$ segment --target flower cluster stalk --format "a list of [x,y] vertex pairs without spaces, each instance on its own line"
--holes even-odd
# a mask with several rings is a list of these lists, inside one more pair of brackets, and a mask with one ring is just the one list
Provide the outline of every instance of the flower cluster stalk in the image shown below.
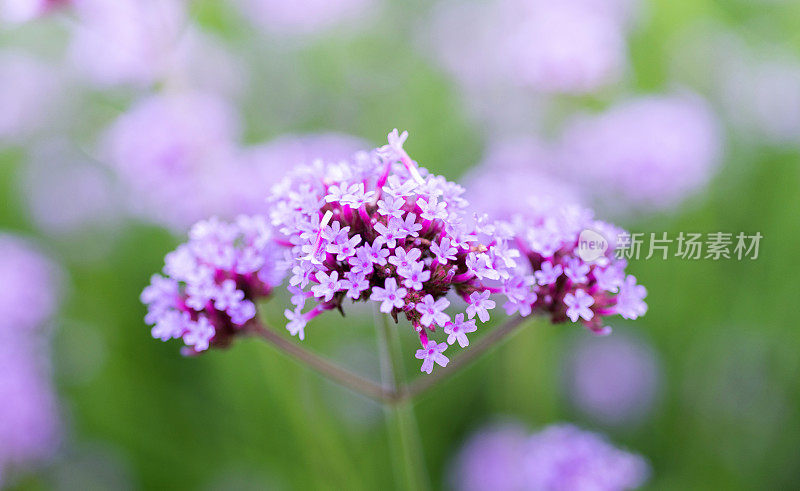
[[375,324],[381,368],[381,375],[384,385],[388,385],[398,397],[395,401],[384,402],[383,406],[391,449],[392,466],[395,473],[395,482],[404,484],[402,489],[425,490],[430,488],[429,479],[425,464],[419,429],[413,407],[413,400],[407,397],[407,384],[405,380],[400,339],[397,329],[390,326],[387,316],[375,311]]
[[376,311],[375,323],[381,370],[381,384],[355,373],[287,339],[279,333],[256,320],[252,320],[247,327],[250,332],[283,353],[340,385],[382,404],[385,414],[395,480],[404,489],[426,490],[431,487],[425,464],[419,429],[413,408],[414,401],[421,395],[518,331],[525,319],[516,315],[478,340],[470,350],[457,357],[445,368],[433,375],[419,378],[411,382],[405,381],[399,332],[391,324],[386,316]]

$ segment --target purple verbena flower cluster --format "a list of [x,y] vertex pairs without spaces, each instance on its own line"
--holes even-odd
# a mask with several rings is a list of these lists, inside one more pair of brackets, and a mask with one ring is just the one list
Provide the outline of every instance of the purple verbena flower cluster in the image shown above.
[[[516,283],[506,283],[504,293],[511,299],[504,306],[508,314],[518,311],[522,316],[533,312],[548,315],[554,323],[567,321],[579,322],[594,332],[600,334],[610,334],[610,328],[604,325],[605,317],[618,314],[627,319],[634,319],[645,314],[647,307],[645,303],[646,289],[638,284],[634,276],[625,274],[626,261],[615,257],[616,239],[622,231],[611,224],[594,219],[592,211],[573,205],[552,207],[545,213],[540,210],[526,213],[524,209],[497,225],[498,236],[512,240],[526,261],[520,261]],[[595,232],[606,239],[609,245],[603,255],[592,261],[584,260],[578,250],[580,237],[583,231]]]
[[[268,217],[242,218],[230,226],[214,220],[197,224],[190,234],[190,242],[168,256],[164,277],[157,275],[141,297],[150,310],[146,321],[154,325],[153,336],[166,340],[180,337],[198,353],[211,345],[224,345],[240,327],[255,316],[254,300],[268,295],[280,282],[283,271],[291,271],[288,287],[293,307],[285,310],[288,331],[303,340],[308,322],[327,310],[342,310],[345,300],[372,302],[384,314],[409,320],[421,343],[415,355],[422,363],[421,370],[429,374],[435,365],[446,366],[449,360],[444,354],[449,345],[469,346],[469,335],[490,319],[497,300],[504,297],[505,312],[527,316],[533,313],[547,314],[555,322],[578,321],[597,333],[606,333],[603,317],[616,314],[632,319],[645,312],[645,289],[625,273],[625,262],[614,259],[611,251],[591,262],[582,260],[576,249],[580,232],[587,228],[611,238],[618,229],[592,218],[588,211],[568,206],[531,206],[525,211],[491,217],[473,212],[460,186],[417,165],[403,148],[408,133],[395,130],[388,136],[388,144],[372,151],[356,153],[352,159],[299,165],[275,187],[267,201]],[[451,312],[450,293],[466,302],[461,312]],[[443,343],[429,337],[439,329],[447,336]]]
[[151,284],[142,292],[141,299],[148,307],[146,322],[153,325],[152,336],[164,340],[181,338],[187,346],[186,354],[202,352],[211,346],[224,347],[256,314],[255,302],[270,295],[275,286],[281,283],[283,274],[280,264],[280,257],[265,218],[241,216],[231,223],[222,222],[214,218],[195,224],[190,232],[188,241],[166,256],[164,276],[156,274],[151,279]]
[[646,482],[649,472],[648,465],[641,457],[616,448],[599,435],[568,425],[552,425],[530,436],[523,428],[509,425],[484,430],[475,435],[460,452],[453,469],[454,487],[460,491],[508,491],[528,490],[545,491],[578,490],[615,491],[637,488]]
[[[443,355],[448,343],[436,343],[427,336],[439,328],[449,335],[448,342],[468,346],[467,333],[476,330],[475,321],[487,322],[496,303],[488,296],[501,291],[502,282],[510,280],[518,252],[506,241],[492,238],[493,227],[468,214],[462,188],[417,166],[402,147],[408,133],[399,134],[396,130],[389,135],[389,144],[370,153],[362,152],[349,161],[322,163],[297,169],[277,187],[273,196],[272,222],[291,244],[293,310],[286,310],[290,332],[302,336],[307,321],[324,311],[341,308],[344,299],[375,302],[380,310],[397,320],[401,315],[410,321],[419,336],[421,347],[415,355],[423,361],[422,370],[429,373],[435,363],[445,367],[449,359]],[[466,311],[454,318],[445,311],[451,305],[445,294],[453,291],[467,303]],[[310,301],[316,304],[304,314],[305,304]]]

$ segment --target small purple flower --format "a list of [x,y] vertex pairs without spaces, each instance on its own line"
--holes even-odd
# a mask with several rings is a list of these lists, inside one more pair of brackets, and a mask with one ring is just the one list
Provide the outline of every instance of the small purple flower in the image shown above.
[[373,270],[373,259],[370,254],[371,248],[368,244],[357,248],[354,256],[348,258],[348,263],[351,267],[351,271],[357,272],[361,272],[365,274],[370,274]]
[[406,236],[416,237],[420,234],[418,232],[422,229],[422,225],[417,223],[416,222],[417,216],[413,213],[407,214],[403,223],[402,224],[402,230],[405,232]]
[[320,298],[325,302],[330,301],[335,293],[341,289],[338,271],[334,271],[329,274],[319,271],[315,276],[319,284],[312,287],[311,289],[315,297]]
[[370,299],[374,301],[381,302],[380,311],[384,313],[390,313],[393,308],[402,308],[405,303],[404,298],[407,292],[406,288],[398,287],[395,278],[387,278],[385,281],[384,288],[376,287],[378,286],[373,287]]
[[372,191],[365,191],[364,182],[359,183],[355,183],[348,188],[348,194],[342,199],[342,204],[347,205],[353,208],[357,208],[371,201],[376,192]]
[[477,292],[471,293],[469,297],[469,304],[466,311],[470,319],[471,319],[477,314],[481,322],[487,322],[490,318],[490,314],[488,313],[488,309],[493,309],[497,305],[494,301],[489,299],[490,292],[487,290],[481,293]]
[[307,323],[305,316],[302,312],[301,307],[298,307],[294,310],[290,310],[286,309],[284,312],[285,317],[289,320],[289,322],[286,327],[289,332],[292,336],[298,336],[300,340],[304,340],[305,336],[304,329]]
[[54,455],[59,447],[61,421],[56,393],[49,378],[48,370],[42,365],[46,354],[40,339],[30,339],[17,333],[10,339],[5,339],[0,346],[0,398],[3,402],[0,407],[0,485],[12,484],[1,480],[6,471],[20,470],[41,463]]
[[501,278],[493,266],[491,261],[488,255],[484,253],[477,254],[473,253],[470,253],[467,258],[466,265],[479,279],[491,279],[496,280]]
[[616,298],[617,299],[616,310],[623,318],[630,319],[635,319],[645,314],[647,310],[647,304],[643,301],[647,294],[646,287],[636,284],[636,278],[629,274],[625,279],[624,283],[620,287],[620,291]]
[[214,294],[214,305],[216,309],[223,311],[237,307],[244,298],[244,292],[237,289],[236,282],[231,279],[227,279],[217,288]]
[[421,252],[418,248],[413,248],[407,251],[399,246],[395,251],[394,255],[388,258],[388,262],[396,266],[397,273],[405,277],[405,272],[410,272],[412,268],[418,261],[421,256]]
[[448,203],[444,202],[438,203],[438,197],[434,195],[426,200],[422,198],[418,199],[416,204],[422,209],[421,218],[428,220],[433,220],[447,217],[447,212],[445,209]]
[[545,286],[554,284],[559,276],[563,273],[563,268],[560,264],[554,265],[550,262],[545,262],[541,264],[541,269],[535,272],[534,275],[538,284],[542,286]]
[[[60,273],[58,267],[32,245],[24,240],[7,234],[0,234],[0,329],[5,326],[21,330],[30,330],[39,326],[54,313],[58,302],[58,282]],[[160,282],[148,293],[151,298],[157,298],[163,295],[167,296],[175,290],[175,285],[169,282]]]
[[447,339],[447,343],[452,345],[457,340],[459,344],[463,349],[469,345],[469,341],[466,334],[477,330],[476,324],[474,320],[464,320],[464,314],[460,313],[455,316],[454,321],[447,323],[444,328],[444,332],[449,335]]
[[157,319],[155,324],[151,331],[152,337],[164,341],[180,338],[186,330],[186,326],[190,320],[189,316],[187,312],[180,312],[176,310],[170,310],[165,312]]
[[[238,138],[238,122],[233,108],[222,98],[208,94],[192,92],[153,95],[140,101],[114,122],[103,137],[101,152],[125,188],[131,211],[155,222],[183,232],[196,221],[212,215],[229,212],[231,191],[224,190],[221,176],[231,172],[229,164],[236,152],[236,142]],[[119,21],[130,25],[136,22],[125,17]],[[104,44],[94,39],[94,44]],[[114,4],[119,2],[98,2]]]
[[420,319],[420,323],[424,326],[430,326],[433,324],[443,327],[449,320],[449,316],[444,311],[451,303],[445,298],[441,298],[435,301],[434,300],[432,295],[426,295],[421,302],[417,303],[415,308],[422,316]]
[[344,261],[355,254],[357,245],[361,242],[361,238],[358,234],[352,237],[352,238],[341,240],[334,244],[329,245],[326,249],[329,253],[336,254],[337,261]]
[[570,293],[565,294],[564,303],[567,307],[566,315],[574,322],[577,322],[578,318],[582,318],[587,321],[589,321],[593,318],[594,313],[590,308],[594,303],[594,299],[583,290],[581,289],[577,289],[574,294]]
[[[533,217],[523,216],[508,222],[496,222],[469,209],[463,188],[418,166],[402,148],[406,135],[393,130],[388,144],[370,152],[361,152],[349,160],[321,161],[295,169],[277,186],[268,201],[270,222],[285,236],[287,266],[294,266],[291,286],[312,289],[303,296],[292,290],[296,305],[305,305],[313,295],[317,304],[302,320],[323,310],[342,309],[344,299],[377,301],[381,312],[391,315],[396,322],[408,319],[425,348],[437,327],[446,328],[451,342],[467,345],[466,336],[477,321],[487,322],[496,303],[491,294],[506,295],[505,311],[525,316],[537,312],[546,313],[556,322],[566,321],[564,295],[580,289],[592,292],[598,305],[594,308],[604,316],[613,311],[615,299],[601,291],[595,294],[591,265],[587,271],[580,263],[576,268],[585,275],[583,284],[557,281],[569,259],[575,256],[576,235],[584,226],[606,231],[587,212],[570,208],[548,214]],[[450,323],[448,293],[467,299],[468,304],[456,323]],[[585,326],[593,330],[603,329],[593,321]],[[507,201],[509,196],[495,193]]]
[[242,326],[256,316],[256,308],[254,303],[249,300],[243,300],[234,307],[228,308],[227,312],[230,317],[233,324],[237,326]]
[[591,268],[578,257],[567,258],[565,269],[564,267],[564,272],[573,283],[583,283],[587,281],[587,276]]
[[421,262],[411,263],[410,268],[399,274],[405,277],[403,284],[408,288],[415,290],[423,290],[423,283],[429,280],[431,276],[431,272],[425,269],[425,265]]
[[387,249],[383,247],[385,241],[380,237],[375,239],[371,245],[366,245],[363,247],[368,248],[369,256],[372,262],[377,265],[382,266],[387,264],[387,259],[391,252]]
[[292,295],[290,299],[290,303],[301,309],[302,309],[305,304],[306,299],[310,296],[313,296],[313,293],[305,292],[302,289],[295,286],[290,286],[286,288]]
[[404,198],[412,195],[418,187],[418,183],[413,180],[401,180],[398,176],[394,175],[388,178],[388,187],[384,187],[384,190],[388,193],[399,198]]
[[393,248],[397,246],[397,239],[403,239],[408,236],[408,233],[404,227],[405,224],[403,220],[399,218],[391,217],[386,225],[380,222],[375,224],[375,229],[385,241],[388,247]]
[[418,359],[423,360],[421,371],[430,374],[432,371],[435,363],[445,368],[449,362],[449,358],[442,354],[447,348],[447,343],[440,343],[438,344],[432,340],[422,349],[417,349],[415,356]]
[[293,275],[290,279],[290,285],[294,286],[298,286],[301,288],[305,288],[311,280],[312,275],[315,271],[311,262],[302,262],[304,263],[297,264],[292,267],[292,271]]
[[185,324],[186,328],[186,331],[183,336],[183,339],[187,346],[194,348],[195,351],[204,351],[208,349],[210,341],[214,336],[215,332],[214,328],[206,317],[199,317],[197,321],[189,321]]
[[325,201],[328,203],[342,202],[347,194],[347,186],[343,184],[344,185],[333,185],[328,188],[328,193],[325,197]]
[[345,278],[341,283],[341,288],[347,290],[346,296],[354,300],[358,299],[365,290],[369,289],[370,284],[363,272],[357,272],[352,271],[345,273]]
[[455,261],[458,250],[451,246],[451,240],[447,237],[443,237],[439,244],[435,243],[435,242],[431,244],[431,251],[435,254],[437,261],[443,264],[447,264],[448,261]]
[[[320,227],[320,237],[330,244],[336,244],[348,240],[350,226],[342,228],[340,221],[334,221],[329,225],[325,225]],[[335,253],[332,250],[328,252]]]
[[390,217],[402,218],[404,211],[402,208],[405,204],[405,199],[388,195],[383,199],[378,201],[378,214]]
[[624,271],[620,268],[612,266],[602,268],[595,268],[593,272],[598,287],[610,293],[615,293],[619,291],[619,287],[622,285],[624,278]]

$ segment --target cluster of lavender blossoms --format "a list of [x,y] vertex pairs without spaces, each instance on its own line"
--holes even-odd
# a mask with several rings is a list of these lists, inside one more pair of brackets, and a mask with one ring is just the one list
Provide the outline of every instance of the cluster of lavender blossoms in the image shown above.
[[[153,335],[164,340],[180,337],[197,352],[228,341],[233,333],[255,316],[254,299],[267,296],[280,281],[284,271],[291,271],[288,287],[293,308],[285,310],[288,332],[304,340],[307,323],[327,310],[342,310],[344,300],[371,302],[397,322],[403,317],[410,322],[422,345],[415,356],[422,361],[422,371],[430,374],[435,364],[446,366],[449,360],[444,354],[449,345],[469,346],[469,335],[489,320],[498,300],[503,299],[506,313],[527,316],[535,312],[549,315],[554,322],[578,321],[597,333],[608,333],[602,318],[616,313],[630,319],[645,313],[644,288],[624,272],[625,262],[614,260],[612,252],[593,263],[582,261],[576,252],[579,232],[585,228],[617,234],[614,227],[595,220],[584,210],[568,207],[496,221],[472,211],[460,186],[423,169],[402,148],[408,135],[394,130],[388,137],[388,144],[372,151],[356,153],[352,159],[298,166],[277,185],[268,199],[269,217],[242,219],[232,226],[213,221],[196,224],[190,235],[190,242],[167,257],[166,278],[157,275],[141,298],[149,307],[148,322],[155,324]],[[464,301],[454,313],[448,294]],[[447,337],[441,342],[432,338],[439,329]]]
[[[422,370],[430,374],[435,363],[445,367],[449,360],[443,353],[449,344],[469,345],[468,334],[476,330],[476,319],[486,323],[495,304],[489,295],[502,292],[503,282],[511,279],[518,252],[505,241],[492,239],[493,226],[469,216],[463,188],[417,166],[402,147],[408,133],[399,134],[396,130],[389,135],[389,144],[369,153],[359,153],[350,161],[318,163],[297,169],[276,187],[272,200],[271,221],[293,247],[289,252],[293,266],[290,282],[294,309],[286,311],[289,331],[302,339],[307,322],[326,310],[340,309],[345,298],[378,303],[381,312],[409,320],[420,339],[421,347],[415,356],[423,361]],[[445,295],[453,291],[467,303],[466,309],[453,317],[445,311],[451,304]],[[428,337],[439,328],[448,335],[447,342],[438,342]],[[309,300],[317,304],[307,311],[302,311]]]
[[[504,306],[508,314],[519,312],[523,317],[533,312],[549,316],[554,323],[569,321],[581,323],[597,334],[608,334],[612,331],[605,323],[605,317],[619,315],[627,319],[635,319],[646,313],[646,289],[631,275],[626,274],[627,261],[616,257],[617,239],[625,231],[609,223],[596,219],[592,211],[580,205],[578,192],[554,179],[545,178],[530,180],[537,175],[525,166],[510,167],[510,171],[519,178],[517,182],[507,182],[496,177],[498,165],[485,165],[469,177],[473,191],[469,196],[475,207],[489,212],[496,225],[495,237],[510,239],[521,256],[516,269],[518,283],[505,285],[505,292],[510,301]],[[602,255],[591,260],[585,260],[578,246],[582,232],[602,236],[609,245]],[[519,199],[508,199],[509,190],[522,194],[525,185],[537,191]],[[564,193],[561,199],[553,193],[554,188]],[[479,186],[482,182],[490,185]]]
[[231,340],[256,314],[255,302],[270,295],[275,286],[281,283],[283,275],[279,266],[280,256],[273,245],[269,228],[263,217],[240,216],[232,223],[222,222],[214,218],[194,224],[189,234],[189,241],[167,255],[163,271],[166,276],[156,274],[151,279],[151,284],[142,292],[141,299],[149,308],[145,321],[153,325],[152,336],[161,340],[182,339],[187,347],[183,354],[195,354],[206,350],[212,345],[218,347],[227,346]]
[[[517,268],[515,283],[506,283],[504,290],[510,301],[504,305],[508,314],[518,311],[524,317],[533,311],[550,316],[552,322],[559,323],[568,320],[581,323],[596,334],[605,335],[611,333],[611,328],[605,325],[605,317],[619,315],[626,319],[635,319],[645,314],[647,309],[644,299],[647,293],[645,287],[638,284],[635,277],[626,273],[627,261],[615,258],[616,239],[623,231],[612,224],[595,219],[591,210],[575,205],[540,207],[531,206],[511,214],[506,220],[500,220],[496,227],[496,237],[513,240],[523,259]],[[579,252],[580,235],[586,230],[601,235],[610,245],[601,257],[591,261],[585,260]]]
[[527,490],[546,491],[577,490],[614,491],[637,488],[644,484],[649,474],[648,465],[641,457],[615,448],[600,435],[564,424],[551,426],[531,435],[522,428],[512,425],[507,425],[486,429],[473,436],[457,457],[453,471],[455,489],[462,491],[509,491]]

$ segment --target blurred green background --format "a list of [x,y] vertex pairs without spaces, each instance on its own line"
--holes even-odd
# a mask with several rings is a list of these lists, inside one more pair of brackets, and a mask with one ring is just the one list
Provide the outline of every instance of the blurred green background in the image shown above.
[[[645,489],[800,489],[800,338],[796,327],[800,263],[800,171],[797,148],[744,144],[729,136],[723,166],[709,189],[677,211],[619,224],[637,232],[726,231],[764,234],[758,260],[635,260],[629,268],[648,289],[649,313],[637,322],[613,324],[651,342],[659,355],[664,378],[661,392],[652,413],[635,427],[602,427],[586,419],[569,405],[560,383],[566,347],[577,337],[591,335],[574,326],[532,321],[520,334],[423,398],[416,406],[429,470],[435,486],[446,486],[448,464],[471,431],[499,416],[511,416],[535,427],[564,420],[607,433],[612,440],[649,458],[654,476]],[[55,330],[53,367],[67,426],[63,453],[54,463],[18,481],[13,488],[252,489],[391,489],[390,455],[380,407],[319,377],[256,340],[241,340],[229,349],[186,360],[178,354],[178,344],[155,342],[142,320],[145,310],[137,298],[151,275],[162,267],[164,255],[182,240],[159,228],[129,220],[113,230],[59,240],[40,235],[26,220],[16,177],[25,155],[14,149],[0,153],[0,228],[37,238],[66,268],[68,289]],[[394,126],[412,132],[406,149],[423,165],[454,180],[481,160],[485,142],[480,125],[469,119],[452,81],[410,45],[429,5],[416,1],[391,3],[385,20],[357,35],[316,41],[265,63],[246,116],[248,141],[257,142],[287,132],[335,130],[362,136],[378,144]],[[648,16],[631,38],[632,91],[659,91],[670,85],[670,39],[700,20],[710,20],[737,31],[750,42],[785,42],[800,56],[800,2],[661,0],[648,3]],[[344,320],[332,313],[312,323],[305,344],[363,372],[378,377],[371,313],[355,306]],[[192,4],[195,18],[236,46],[252,42],[221,2],[206,0]],[[280,326],[284,298],[265,304],[265,318]],[[96,116],[103,125],[115,116],[112,102],[99,99]],[[404,331],[410,376],[415,376],[412,333]],[[564,108],[604,105],[603,99],[568,99]]]

